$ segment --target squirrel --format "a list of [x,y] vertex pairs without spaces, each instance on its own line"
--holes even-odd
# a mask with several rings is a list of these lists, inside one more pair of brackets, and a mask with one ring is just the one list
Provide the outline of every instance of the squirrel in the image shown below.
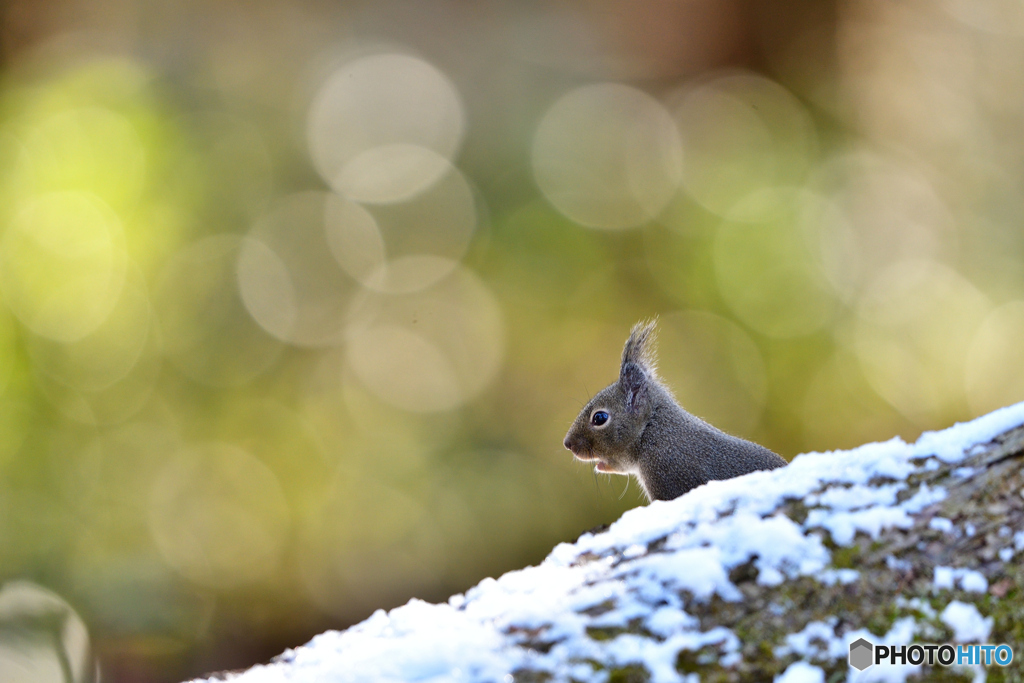
[[654,347],[655,320],[635,324],[624,347],[618,381],[601,390],[582,410],[567,433],[563,444],[579,461],[596,461],[595,471],[636,476],[649,500],[671,500],[708,481],[727,479],[755,471],[783,467],[788,463],[777,454],[757,444],[725,433],[685,411],[657,375]]

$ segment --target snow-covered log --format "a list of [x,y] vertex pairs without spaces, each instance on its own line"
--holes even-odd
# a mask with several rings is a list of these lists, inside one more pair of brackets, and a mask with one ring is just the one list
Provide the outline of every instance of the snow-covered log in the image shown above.
[[847,664],[848,645],[863,636],[875,644],[982,642],[1010,644],[1018,657],[1024,657],[1024,569],[1024,403],[939,432],[924,433],[914,445],[895,439],[850,450],[799,455],[785,468],[706,484],[675,500],[630,510],[608,529],[556,547],[542,564],[490,579],[440,605],[415,600],[388,613],[381,611],[343,632],[327,632],[265,664],[240,673],[217,676],[241,683],[380,681],[610,681],[748,680],[765,681],[902,680],[909,676],[975,676],[972,671],[907,664],[856,671]]

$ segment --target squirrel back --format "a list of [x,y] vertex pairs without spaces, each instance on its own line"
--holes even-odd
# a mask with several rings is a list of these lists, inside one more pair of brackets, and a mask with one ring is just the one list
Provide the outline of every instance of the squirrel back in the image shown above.
[[788,464],[780,456],[757,444],[725,433],[684,410],[657,375],[653,341],[655,321],[637,323],[624,346],[618,381],[601,390],[583,409],[565,436],[564,444],[579,460],[594,461],[599,472],[635,475],[650,500],[670,500],[708,481],[726,479],[759,470],[773,469]]

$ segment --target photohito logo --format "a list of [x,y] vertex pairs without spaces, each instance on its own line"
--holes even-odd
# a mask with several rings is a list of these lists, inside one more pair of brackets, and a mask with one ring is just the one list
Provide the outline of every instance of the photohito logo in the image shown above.
[[925,664],[946,666],[959,665],[1008,666],[1013,660],[1014,654],[1012,648],[1005,644],[936,644],[916,643],[908,645],[875,645],[863,637],[850,643],[848,660],[851,667],[861,672],[874,665],[918,665]]
[[863,638],[850,643],[849,660],[850,665],[861,672],[873,664],[873,644]]

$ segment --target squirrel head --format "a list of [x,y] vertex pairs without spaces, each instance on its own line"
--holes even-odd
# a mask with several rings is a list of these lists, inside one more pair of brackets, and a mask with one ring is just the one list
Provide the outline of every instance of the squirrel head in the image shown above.
[[624,347],[618,380],[596,394],[582,410],[569,430],[563,443],[579,460],[596,461],[596,469],[600,472],[627,474],[637,472],[639,465],[638,443],[654,406],[656,392],[660,384],[657,378],[653,345],[656,322],[653,320],[639,323],[634,327]]

